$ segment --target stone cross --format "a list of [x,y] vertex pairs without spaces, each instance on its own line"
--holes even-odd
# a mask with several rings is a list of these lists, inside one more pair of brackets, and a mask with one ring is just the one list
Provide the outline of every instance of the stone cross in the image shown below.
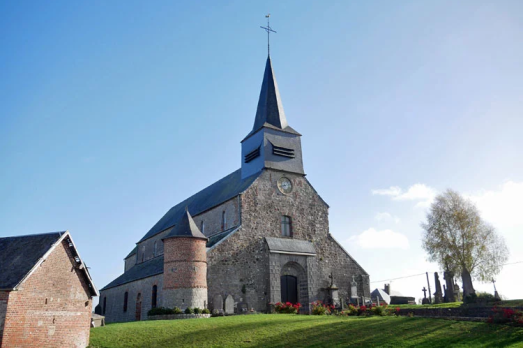
[[426,294],[427,290],[424,286],[422,290],[424,294],[424,298],[426,298]]

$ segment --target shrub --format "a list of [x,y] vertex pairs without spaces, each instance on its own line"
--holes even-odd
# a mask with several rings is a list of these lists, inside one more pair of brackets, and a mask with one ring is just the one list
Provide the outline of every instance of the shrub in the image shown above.
[[193,314],[194,312],[192,308],[188,307],[187,307],[185,311],[185,314]]
[[218,309],[213,309],[212,313],[212,317],[223,316],[224,316],[224,315],[223,311],[221,311]]
[[175,314],[172,309],[161,307],[156,307],[158,308],[153,308],[147,312],[148,316],[161,315]]
[[347,309],[347,315],[352,316],[356,316],[358,314],[358,310],[354,305],[350,304],[349,305]]
[[372,313],[375,315],[380,316],[384,316],[388,315],[387,308],[386,306],[374,306],[376,307],[372,307]]
[[195,307],[193,311],[194,311],[194,314],[200,314],[201,313],[201,309],[197,307]]
[[294,314],[298,313],[299,309],[301,308],[301,304],[299,303],[293,304],[289,302],[283,303],[279,302],[275,304],[275,311],[278,313],[283,313]]
[[506,324],[511,324],[517,326],[523,326],[523,311],[517,310],[510,308],[499,308],[495,306],[492,308],[493,314],[488,318],[487,322],[491,323]]
[[202,310],[202,314],[210,314],[211,313],[209,309],[206,308]]
[[334,306],[330,305],[327,305],[318,300],[312,303],[313,308],[312,309],[312,314],[315,315],[322,315],[331,314],[331,310],[332,312],[334,310]]
[[174,307],[173,310],[173,314],[181,314],[184,312],[178,307]]

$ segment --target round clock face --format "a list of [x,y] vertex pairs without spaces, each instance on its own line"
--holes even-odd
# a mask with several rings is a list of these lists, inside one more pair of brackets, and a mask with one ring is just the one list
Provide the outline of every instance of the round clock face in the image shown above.
[[292,188],[292,183],[288,178],[284,177],[283,177],[278,180],[278,187],[281,192],[287,194],[291,192],[293,187]]

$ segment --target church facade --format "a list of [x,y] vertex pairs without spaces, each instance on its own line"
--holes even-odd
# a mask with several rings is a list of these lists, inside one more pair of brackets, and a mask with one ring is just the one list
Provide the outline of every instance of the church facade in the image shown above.
[[[253,129],[241,142],[241,168],[171,208],[143,237],[125,259],[125,272],[102,289],[100,297],[100,314],[105,315],[107,323],[147,319],[147,310],[156,307],[171,307],[175,304],[183,309],[188,306],[206,307],[210,309],[224,309],[224,298],[233,299],[236,312],[243,308],[266,312],[270,310],[270,305],[280,301],[299,302],[307,312],[311,302],[318,300],[325,301],[332,300],[332,290],[334,281],[340,298],[370,296],[369,275],[329,233],[328,206],[305,177],[301,145],[301,135],[288,124],[283,108],[270,57],[268,56]],[[186,280],[186,287],[192,287],[191,295],[176,295],[172,290],[173,274]],[[184,253],[180,243],[191,240],[182,237],[195,237],[205,252]],[[173,262],[178,262],[181,266],[172,267]],[[193,273],[187,272],[186,262]]]

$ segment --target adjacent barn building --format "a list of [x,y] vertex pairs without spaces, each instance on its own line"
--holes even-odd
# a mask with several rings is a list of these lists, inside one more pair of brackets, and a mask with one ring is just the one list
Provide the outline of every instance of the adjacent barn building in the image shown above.
[[80,257],[76,247],[68,231],[32,235],[0,238],[0,348],[25,347],[85,347],[89,344],[92,298],[98,294],[86,266]]

